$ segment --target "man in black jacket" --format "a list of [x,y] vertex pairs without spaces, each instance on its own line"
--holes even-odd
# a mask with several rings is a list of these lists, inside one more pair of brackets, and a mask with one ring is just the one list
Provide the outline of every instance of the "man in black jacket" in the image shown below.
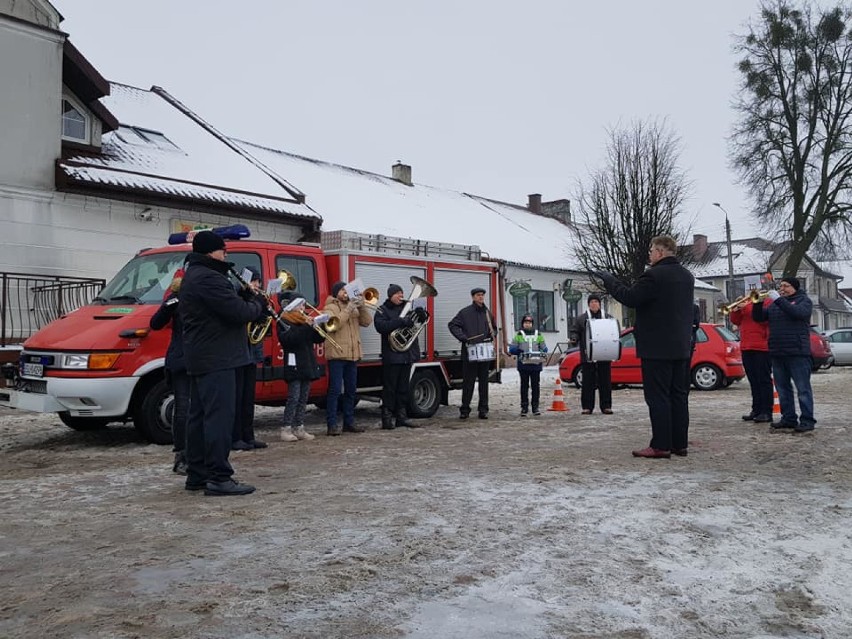
[[644,397],[648,406],[652,429],[652,437],[649,447],[633,451],[633,456],[651,458],[670,458],[672,453],[679,456],[687,456],[689,415],[688,406],[688,390],[694,308],[694,276],[676,260],[677,245],[672,237],[658,236],[652,239],[649,251],[650,267],[640,276],[632,287],[628,287],[609,273],[597,272],[608,292],[621,303],[636,310],[635,328],[636,352],[641,361]]
[[600,296],[596,293],[591,293],[587,299],[588,311],[577,318],[570,334],[572,344],[580,347],[582,377],[581,388],[581,400],[582,414],[588,415],[593,412],[595,405],[595,392],[597,388],[600,396],[600,409],[603,414],[612,414],[611,361],[588,361],[585,345],[587,327],[590,320],[599,319],[614,319],[602,310]]
[[473,395],[474,385],[478,383],[478,413],[480,419],[488,419],[488,377],[491,364],[491,360],[470,360],[468,347],[478,344],[493,341],[495,334],[494,322],[490,312],[485,305],[485,289],[478,287],[471,290],[472,304],[460,310],[454,318],[449,322],[448,327],[453,336],[463,344],[461,349],[463,372],[463,382],[462,403],[460,409],[460,419],[467,419],[471,411],[470,405]]
[[[781,409],[782,417],[778,423],[772,424],[771,428],[777,432],[789,429],[798,432],[812,432],[815,426],[813,394],[811,384],[810,322],[813,306],[811,299],[801,289],[800,281],[796,277],[788,276],[781,279],[777,290],[770,290],[768,296],[772,302],[766,306],[756,303],[752,307],[753,320],[760,322],[769,322],[768,346],[772,364],[772,373]],[[799,399],[800,415],[796,414],[793,385]]]
[[397,351],[390,346],[389,335],[395,330],[406,327],[411,328],[415,322],[415,318],[424,323],[428,316],[425,309],[419,308],[407,313],[407,317],[401,317],[401,313],[405,306],[404,291],[398,284],[391,284],[388,289],[388,298],[378,309],[374,318],[374,326],[381,336],[381,350],[383,386],[382,397],[382,423],[381,428],[389,430],[398,427],[416,428],[418,425],[407,420],[406,409],[409,399],[409,387],[412,364],[420,359],[419,340],[415,338],[412,344],[404,351]]
[[254,491],[255,487],[232,480],[233,470],[228,460],[236,408],[236,368],[252,363],[246,336],[246,324],[260,317],[266,308],[251,292],[237,293],[228,278],[229,264],[225,261],[226,251],[224,241],[211,231],[201,231],[193,238],[193,252],[187,259],[186,272],[181,285],[180,317],[183,327],[185,361],[190,380],[190,408],[187,427],[187,490],[204,490],[205,495],[244,495]]

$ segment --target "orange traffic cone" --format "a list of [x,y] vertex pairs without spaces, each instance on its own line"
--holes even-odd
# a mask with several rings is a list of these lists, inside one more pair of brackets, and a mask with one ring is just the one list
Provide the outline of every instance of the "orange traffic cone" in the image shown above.
[[780,402],[777,390],[774,383],[774,377],[773,379],[773,404],[772,415],[774,420],[776,417],[780,418],[781,414],[781,409]]
[[546,410],[550,411],[567,412],[568,409],[565,403],[561,384],[561,380],[558,376],[555,381],[555,387],[553,395],[553,399],[551,407]]

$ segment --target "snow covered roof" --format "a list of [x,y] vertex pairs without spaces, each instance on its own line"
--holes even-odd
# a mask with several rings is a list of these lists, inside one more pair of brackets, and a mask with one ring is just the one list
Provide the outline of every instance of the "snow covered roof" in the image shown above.
[[59,163],[59,169],[69,183],[79,186],[107,186],[155,196],[159,195],[196,200],[214,205],[244,208],[319,222],[321,215],[304,204],[302,193],[241,153],[213,128],[160,88],[145,90],[111,82],[111,94],[100,101],[121,122],[118,129],[103,135],[102,153],[74,152]]
[[477,245],[491,257],[515,263],[562,270],[577,269],[570,255],[572,230],[559,221],[534,214],[524,207],[490,200],[464,193],[417,184],[408,185],[386,176],[305,157],[235,139],[230,140],[305,192],[307,203],[322,214],[324,229],[352,229],[362,233],[387,235],[430,241]]
[[[768,244],[762,246],[758,243],[748,240],[738,240],[731,243],[731,254],[733,258],[733,270],[735,275],[746,275],[766,272],[769,266],[774,247]],[[728,256],[726,242],[709,243],[702,261],[688,265],[690,269],[697,278],[710,278],[727,277],[729,273]]]

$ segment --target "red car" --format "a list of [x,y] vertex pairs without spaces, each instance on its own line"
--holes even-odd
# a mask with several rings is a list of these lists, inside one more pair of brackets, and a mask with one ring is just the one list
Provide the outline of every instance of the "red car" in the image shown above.
[[[693,385],[699,390],[712,390],[728,386],[733,382],[745,377],[739,342],[735,334],[723,326],[709,323],[702,323],[697,333],[696,348],[691,361],[691,377]],[[632,327],[622,330],[620,338],[622,347],[621,358],[617,361],[612,362],[612,385],[642,385],[641,360],[636,356],[635,341]],[[560,364],[560,378],[565,382],[573,382],[579,389],[582,379],[579,348],[567,352]]]
[[816,330],[813,324],[810,329],[810,344],[812,364],[812,371],[817,371],[821,368],[830,368],[834,362],[834,358],[832,350],[828,340]]

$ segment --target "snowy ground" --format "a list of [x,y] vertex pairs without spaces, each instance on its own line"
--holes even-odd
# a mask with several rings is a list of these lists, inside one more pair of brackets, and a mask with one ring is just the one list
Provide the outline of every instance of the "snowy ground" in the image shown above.
[[[457,420],[458,394],[419,430],[379,431],[376,405],[359,406],[359,421],[374,428],[366,433],[293,444],[274,441],[281,409],[259,409],[258,426],[271,448],[232,456],[240,479],[258,485],[258,493],[244,498],[211,498],[182,490],[182,480],[171,473],[169,449],[140,443],[130,426],[91,433],[71,432],[50,415],[0,414],[3,516],[0,520],[0,637],[127,638],[202,637],[206,638],[355,637],[430,639],[553,638],[852,637],[852,578],[850,436],[852,369],[834,369],[814,375],[818,425],[814,435],[777,434],[739,419],[748,408],[748,388],[743,382],[723,391],[691,394],[692,421],[689,458],[634,460],[629,450],[647,445],[649,430],[640,388],[615,391],[615,415],[578,415],[578,390],[564,387],[570,411],[519,419],[517,377],[510,372],[501,386],[492,386],[491,420]],[[542,405],[550,406],[555,372],[545,374]],[[307,428],[321,434],[324,413],[311,411]]]

